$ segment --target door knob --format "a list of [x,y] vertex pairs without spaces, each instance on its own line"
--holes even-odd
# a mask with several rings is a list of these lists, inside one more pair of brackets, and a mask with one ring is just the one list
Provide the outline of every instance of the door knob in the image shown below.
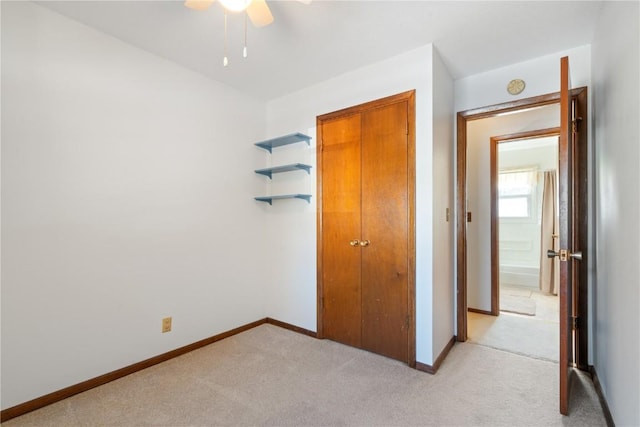
[[369,240],[365,240],[360,242],[360,246],[365,247],[369,246],[370,245],[370,241]]
[[561,250],[556,252],[556,251],[549,249],[547,252],[547,257],[550,258],[559,257],[561,262],[562,261],[567,261],[568,257],[578,260],[582,261],[582,252],[579,252],[571,253],[567,250]]
[[569,257],[570,257],[577,260],[582,261],[582,252],[580,251],[581,252],[569,253]]
[[552,258],[560,256],[560,252],[557,252],[551,249],[550,249],[548,250],[547,251],[547,256],[548,258]]
[[354,247],[358,246],[360,244],[359,240],[355,239],[349,242],[350,245]]

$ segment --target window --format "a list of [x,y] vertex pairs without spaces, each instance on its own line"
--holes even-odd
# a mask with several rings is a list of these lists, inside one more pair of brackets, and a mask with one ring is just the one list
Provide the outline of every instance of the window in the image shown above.
[[518,196],[510,197],[506,196],[499,199],[499,209],[500,217],[513,218],[528,218],[530,215],[530,198],[523,196]]
[[535,194],[537,182],[537,172],[534,170],[520,170],[518,171],[503,171],[499,173],[498,186],[498,206],[500,218],[529,219],[534,219],[535,215]]

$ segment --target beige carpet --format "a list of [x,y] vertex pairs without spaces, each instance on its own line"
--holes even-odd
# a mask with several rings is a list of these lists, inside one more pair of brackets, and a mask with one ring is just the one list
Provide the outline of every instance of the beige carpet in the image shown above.
[[468,312],[468,337],[470,342],[527,356],[557,362],[559,358],[559,314],[558,297],[523,287],[501,285],[500,291],[501,299],[505,297],[519,298],[531,301],[535,306],[535,316],[523,315],[501,311],[499,317]]
[[499,303],[500,307],[500,311],[532,316],[536,316],[536,302],[530,298],[526,297],[510,295],[505,295],[501,294]]
[[555,321],[508,313],[501,313],[499,317],[468,312],[468,338],[469,342],[539,359],[558,362],[559,358],[559,323]]
[[436,376],[414,370],[399,362],[325,340],[318,340],[270,325],[262,326],[7,422],[6,427],[29,426],[310,426],[410,426],[605,426],[605,421],[590,380],[582,374],[576,375],[569,417],[560,416],[557,409],[558,381],[558,364],[467,343],[455,345]]

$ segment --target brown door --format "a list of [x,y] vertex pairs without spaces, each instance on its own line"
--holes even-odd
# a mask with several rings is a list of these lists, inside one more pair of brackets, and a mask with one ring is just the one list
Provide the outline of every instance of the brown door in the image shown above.
[[574,347],[573,330],[574,307],[573,288],[575,267],[574,260],[580,260],[583,255],[579,252],[575,252],[574,227],[575,222],[574,213],[574,158],[575,144],[573,126],[574,122],[569,74],[569,58],[564,56],[561,60],[561,67],[560,110],[561,114],[559,152],[559,218],[560,252],[552,255],[560,257],[559,315],[560,331],[559,355],[560,385],[559,405],[561,414],[568,415],[570,395],[570,377],[572,372]]
[[410,176],[409,117],[413,109],[413,93],[411,92],[318,117],[319,147],[318,156],[320,206],[319,211],[319,331],[321,336],[343,343],[410,363],[415,355],[412,330],[413,306],[409,283],[413,284],[411,227],[412,191]]

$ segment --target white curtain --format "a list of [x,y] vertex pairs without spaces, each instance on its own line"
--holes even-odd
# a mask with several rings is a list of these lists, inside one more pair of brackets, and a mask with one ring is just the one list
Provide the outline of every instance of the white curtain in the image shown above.
[[557,295],[559,282],[559,262],[558,257],[548,258],[547,253],[548,249],[558,250],[558,227],[556,187],[556,171],[548,171],[544,172],[541,223],[541,244],[540,267],[540,290],[545,293]]

